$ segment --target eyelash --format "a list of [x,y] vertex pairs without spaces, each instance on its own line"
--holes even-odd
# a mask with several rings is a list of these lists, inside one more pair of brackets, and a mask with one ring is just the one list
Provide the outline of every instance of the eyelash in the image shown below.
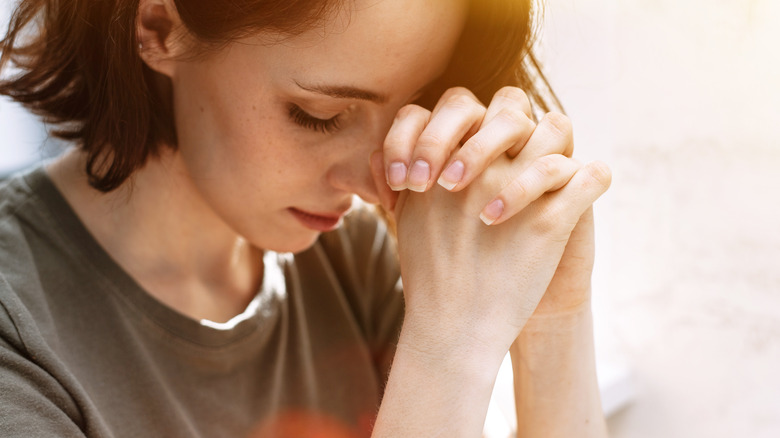
[[339,115],[338,115],[326,120],[317,118],[309,114],[295,104],[290,104],[288,110],[291,120],[298,125],[308,129],[326,134],[329,134],[338,131],[340,128],[340,124]]

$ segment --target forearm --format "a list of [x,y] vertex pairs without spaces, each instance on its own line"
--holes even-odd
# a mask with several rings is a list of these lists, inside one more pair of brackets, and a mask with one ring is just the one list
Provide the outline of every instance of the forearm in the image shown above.
[[438,352],[427,348],[423,349],[419,345],[431,345],[426,342],[419,342],[412,334],[402,333],[372,437],[480,437],[482,432],[493,385],[503,355],[483,351],[463,344],[454,348],[443,346]]
[[593,337],[592,315],[588,304],[580,310],[562,315],[536,315],[530,319],[510,350],[513,365],[518,425],[518,437],[526,438],[543,437],[607,437],[607,432],[601,408],[600,397],[596,376]]

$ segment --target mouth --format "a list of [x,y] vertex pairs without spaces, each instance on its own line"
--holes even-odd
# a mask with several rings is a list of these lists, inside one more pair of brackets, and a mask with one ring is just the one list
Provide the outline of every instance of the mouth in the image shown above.
[[341,224],[345,215],[349,212],[349,209],[336,212],[313,212],[301,210],[296,208],[291,207],[287,209],[301,224],[310,229],[320,232],[325,232],[332,231],[339,227]]

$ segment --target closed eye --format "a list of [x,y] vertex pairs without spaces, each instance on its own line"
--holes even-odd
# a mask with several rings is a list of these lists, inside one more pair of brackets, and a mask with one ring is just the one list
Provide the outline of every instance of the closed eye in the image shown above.
[[326,134],[334,133],[339,130],[340,126],[339,114],[329,119],[323,119],[317,118],[306,112],[297,105],[291,103],[288,107],[289,118],[298,125],[308,129]]

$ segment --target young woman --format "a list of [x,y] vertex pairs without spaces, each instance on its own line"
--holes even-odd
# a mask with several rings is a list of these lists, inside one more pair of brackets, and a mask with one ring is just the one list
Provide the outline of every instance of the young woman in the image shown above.
[[[594,370],[589,280],[593,262],[592,203],[609,187],[609,170],[601,163],[580,164],[573,159],[569,120],[557,112],[535,117],[534,109],[546,111],[538,68],[530,51],[534,10],[529,0],[242,0],[219,2],[190,0],[22,0],[2,44],[2,67],[12,66],[0,90],[42,116],[75,146],[55,162],[8,181],[0,190],[0,428],[3,436],[328,437],[479,436],[497,370],[508,349],[513,356],[520,437],[605,436]],[[385,227],[355,196],[379,204],[397,227],[397,246]]]

